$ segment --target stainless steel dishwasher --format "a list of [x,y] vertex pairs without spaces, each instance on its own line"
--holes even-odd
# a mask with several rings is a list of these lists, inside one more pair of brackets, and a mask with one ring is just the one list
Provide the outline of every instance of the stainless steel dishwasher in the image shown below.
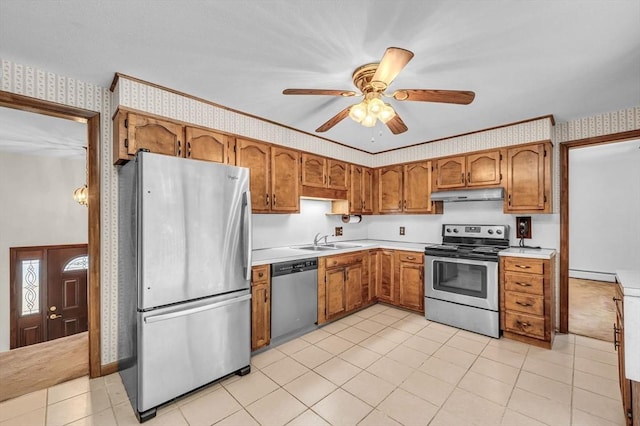
[[317,257],[298,260],[271,264],[271,344],[279,344],[317,328]]

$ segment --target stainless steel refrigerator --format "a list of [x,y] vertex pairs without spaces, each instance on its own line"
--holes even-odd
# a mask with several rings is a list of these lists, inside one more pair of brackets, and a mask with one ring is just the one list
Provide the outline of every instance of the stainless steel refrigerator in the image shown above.
[[214,163],[143,152],[139,152],[133,160],[118,169],[119,186],[118,227],[119,242],[118,261],[118,357],[121,377],[139,421],[153,418],[157,407],[175,398],[232,373],[247,374],[250,370],[250,330],[251,206],[248,169]]

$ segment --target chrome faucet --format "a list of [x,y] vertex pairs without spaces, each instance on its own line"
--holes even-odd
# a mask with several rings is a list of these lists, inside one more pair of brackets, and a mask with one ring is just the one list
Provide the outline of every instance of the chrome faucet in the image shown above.
[[327,239],[329,235],[328,234],[321,237],[320,236],[321,233],[317,233],[314,238],[313,244],[314,246],[318,246],[319,242],[323,239],[324,239],[324,245],[326,245],[328,244]]

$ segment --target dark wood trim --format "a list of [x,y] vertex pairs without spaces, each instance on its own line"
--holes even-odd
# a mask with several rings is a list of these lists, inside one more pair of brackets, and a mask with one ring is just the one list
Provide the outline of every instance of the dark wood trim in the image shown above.
[[101,376],[105,376],[110,374],[117,373],[119,370],[119,363],[117,362],[112,362],[114,363],[105,364],[101,366]]
[[[483,129],[445,137],[417,143],[410,145],[377,152],[368,152],[374,155],[390,152],[402,149],[424,145],[429,144],[434,142],[443,141],[464,136],[480,133],[501,128],[508,127],[529,122],[537,121],[543,119],[550,119],[552,125],[555,125],[555,120],[552,114],[542,116],[501,125]],[[495,147],[487,150],[492,150],[499,149],[504,147]],[[527,144],[530,142],[526,142]]]
[[[100,251],[101,247],[100,228],[100,205],[101,195],[99,154],[100,140],[100,113],[4,91],[0,91],[0,106],[53,116],[87,123],[87,160],[89,197],[88,210],[88,249],[89,263],[88,282],[89,342],[89,373],[91,377],[97,377],[101,375],[100,318],[100,280],[101,276],[100,265]],[[111,141],[102,141],[107,144]]]
[[251,114],[215,103],[199,97],[191,95],[169,88],[120,73],[116,73],[113,81],[110,87],[111,92],[114,90],[119,78],[123,78],[152,87],[153,87],[181,96],[188,98],[222,109],[271,124],[294,131],[295,132],[307,135],[351,149],[369,154],[374,154],[374,153],[358,148],[353,147],[315,134],[297,129],[290,126],[255,115]]
[[640,138],[640,129],[628,131],[595,137],[586,138],[565,142],[559,144],[560,152],[560,261],[559,269],[560,267],[559,299],[560,297],[559,330],[560,333],[568,333],[569,303],[569,232],[570,228],[569,219],[569,150],[573,148],[595,145],[607,144]]

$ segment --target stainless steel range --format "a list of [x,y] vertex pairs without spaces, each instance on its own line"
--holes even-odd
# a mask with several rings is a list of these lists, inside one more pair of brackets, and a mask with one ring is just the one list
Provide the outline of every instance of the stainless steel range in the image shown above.
[[509,247],[509,225],[468,225],[452,224],[442,226],[442,245],[425,246],[425,315],[427,319],[493,337],[499,338],[498,266],[498,252]]

